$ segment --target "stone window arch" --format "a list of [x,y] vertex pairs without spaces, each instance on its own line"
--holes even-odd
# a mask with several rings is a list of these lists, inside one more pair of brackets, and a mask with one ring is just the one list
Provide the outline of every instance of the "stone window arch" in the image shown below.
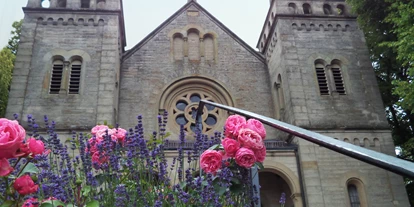
[[296,14],[297,12],[297,7],[295,3],[289,3],[288,6],[289,9],[289,13]]
[[332,78],[332,85],[336,92],[340,95],[346,95],[346,91],[343,77],[342,72],[341,66],[341,62],[338,60],[333,60],[331,63],[330,67],[330,71]]
[[312,14],[312,9],[310,5],[311,4],[306,3],[302,5],[303,9],[303,13],[306,14]]
[[59,94],[61,90],[62,86],[62,82],[64,71],[64,61],[62,57],[55,57],[53,61],[51,74],[49,83],[49,93],[52,94]]
[[188,30],[188,54],[189,60],[196,60],[196,61],[200,60],[200,34],[199,30],[195,29],[192,29]]
[[330,93],[328,84],[328,80],[327,78],[325,65],[326,65],[325,61],[319,59],[314,62],[315,66],[316,78],[318,83],[320,95],[329,95]]
[[173,50],[174,60],[183,60],[184,54],[184,42],[183,35],[179,33],[175,33],[173,37]]
[[328,4],[324,4],[323,6],[323,10],[325,15],[331,15],[332,13],[332,9],[330,5]]
[[206,34],[203,39],[204,39],[204,52],[205,60],[210,61],[216,60],[215,59],[215,44],[214,37],[210,34]]
[[347,194],[349,205],[351,207],[366,207],[368,206],[367,201],[364,184],[363,183],[360,179],[356,178],[352,178],[348,180],[346,184]]
[[337,11],[338,15],[345,15],[346,14],[346,10],[344,5],[342,4],[338,4],[337,7]]
[[[203,99],[222,104],[234,106],[231,96],[223,86],[215,81],[205,77],[188,77],[176,81],[168,86],[164,91],[161,97],[159,109],[163,110],[167,110],[170,122],[167,125],[168,130],[178,134],[180,129],[180,125],[183,125],[186,132],[192,134],[196,128],[195,117],[199,101]],[[216,131],[221,131],[228,114],[224,111],[215,107],[209,106],[205,106],[203,110],[202,121],[202,132],[208,134],[212,134]]]

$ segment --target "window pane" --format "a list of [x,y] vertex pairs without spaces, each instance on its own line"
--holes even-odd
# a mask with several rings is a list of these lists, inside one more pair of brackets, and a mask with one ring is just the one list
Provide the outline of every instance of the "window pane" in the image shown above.
[[217,122],[217,121],[216,117],[210,115],[210,117],[209,115],[206,121],[206,124],[210,126],[212,126],[216,124]]
[[198,94],[193,94],[190,98],[191,101],[194,102],[198,102],[202,99],[201,98]]
[[188,104],[184,101],[179,101],[178,103],[177,101],[176,108],[182,111],[184,111],[187,105]]
[[176,121],[176,123],[180,125],[184,125],[187,124],[188,121],[186,119],[182,114],[181,116],[177,116]]
[[360,207],[360,202],[358,193],[357,188],[355,185],[351,184],[349,185],[348,186],[348,190],[349,196],[351,207]]

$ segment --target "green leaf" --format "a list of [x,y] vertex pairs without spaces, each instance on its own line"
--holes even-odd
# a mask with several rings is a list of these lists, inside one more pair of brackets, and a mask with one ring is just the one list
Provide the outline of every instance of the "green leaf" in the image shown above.
[[66,206],[66,204],[58,200],[47,200],[49,201],[45,201],[39,206],[42,207],[55,207]]
[[259,162],[256,162],[255,165],[260,169],[258,170],[263,170],[264,168],[263,164]]
[[232,183],[237,184],[241,184],[240,180],[234,177],[232,177],[231,180]]
[[220,147],[220,144],[215,144],[217,145],[214,145],[207,150],[215,150]]
[[230,191],[234,194],[239,194],[243,192],[243,185],[241,184],[235,184],[231,186],[230,187]]
[[82,189],[82,195],[86,197],[87,197],[91,190],[91,186],[84,186]]
[[21,176],[27,173],[39,174],[37,173],[39,173],[39,169],[32,163],[28,163],[28,164],[24,169],[20,175]]
[[99,202],[95,200],[91,201],[86,204],[86,207],[99,207]]
[[5,201],[0,207],[10,207],[15,204],[13,201],[7,200],[9,201]]

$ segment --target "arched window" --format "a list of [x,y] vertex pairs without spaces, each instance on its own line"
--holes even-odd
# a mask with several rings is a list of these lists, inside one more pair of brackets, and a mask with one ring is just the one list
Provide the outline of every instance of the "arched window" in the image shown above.
[[200,42],[199,31],[195,29],[192,29],[188,31],[188,54],[189,60],[200,60]]
[[297,7],[295,3],[289,3],[288,5],[289,9],[289,13],[296,14],[297,12]]
[[90,0],[81,0],[81,8],[90,8]]
[[41,7],[44,8],[49,8],[50,6],[50,0],[42,0],[41,3]]
[[329,15],[333,14],[332,13],[332,10],[330,5],[328,4],[324,4],[323,7],[324,14]]
[[364,185],[360,179],[356,178],[352,178],[348,180],[346,184],[347,193],[349,201],[349,206],[352,207],[367,207],[368,205],[365,192],[365,188]]
[[184,42],[182,34],[175,34],[173,37],[173,50],[174,60],[183,60],[184,54]]
[[310,5],[306,3],[304,4],[303,5],[303,13],[306,14],[312,14],[312,10]]
[[327,78],[325,70],[325,66],[324,61],[320,60],[316,60],[318,61],[315,61],[315,68],[317,80],[319,87],[320,96],[321,95],[330,95],[329,90]]
[[216,59],[213,57],[215,57],[214,40],[212,36],[210,35],[205,35],[204,39],[205,55],[205,60],[210,61]]
[[344,82],[340,65],[339,61],[334,60],[332,63],[332,65],[330,66],[333,78],[334,83],[335,91],[341,95],[346,95],[346,92]]
[[49,91],[50,94],[59,94],[60,90],[61,90],[63,73],[64,71],[64,64],[62,60],[55,60],[53,63],[51,75]]
[[57,5],[57,7],[62,8],[66,8],[67,4],[67,1],[65,0],[58,0]]
[[338,4],[337,7],[337,11],[339,15],[345,15],[346,12],[345,7],[344,5],[340,4]]
[[98,9],[102,9],[106,7],[105,6],[106,0],[97,0],[97,7]]
[[69,89],[68,93],[71,94],[79,94],[80,85],[81,79],[81,74],[82,62],[78,60],[74,60],[76,61],[72,61],[71,66],[69,82]]

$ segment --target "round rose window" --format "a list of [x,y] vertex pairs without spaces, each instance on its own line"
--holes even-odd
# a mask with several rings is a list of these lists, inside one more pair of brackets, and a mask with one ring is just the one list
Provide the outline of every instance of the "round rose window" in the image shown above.
[[[174,132],[179,132],[180,125],[184,126],[185,131],[191,134],[196,131],[196,114],[200,100],[207,100],[213,102],[233,106],[232,101],[225,89],[218,84],[208,79],[197,77],[191,77],[176,83],[169,87],[164,93],[161,100],[161,107],[169,112],[169,118],[168,129]],[[217,131],[222,131],[222,128],[227,115],[225,111],[213,106],[205,105],[202,114],[202,133],[211,134]]]

